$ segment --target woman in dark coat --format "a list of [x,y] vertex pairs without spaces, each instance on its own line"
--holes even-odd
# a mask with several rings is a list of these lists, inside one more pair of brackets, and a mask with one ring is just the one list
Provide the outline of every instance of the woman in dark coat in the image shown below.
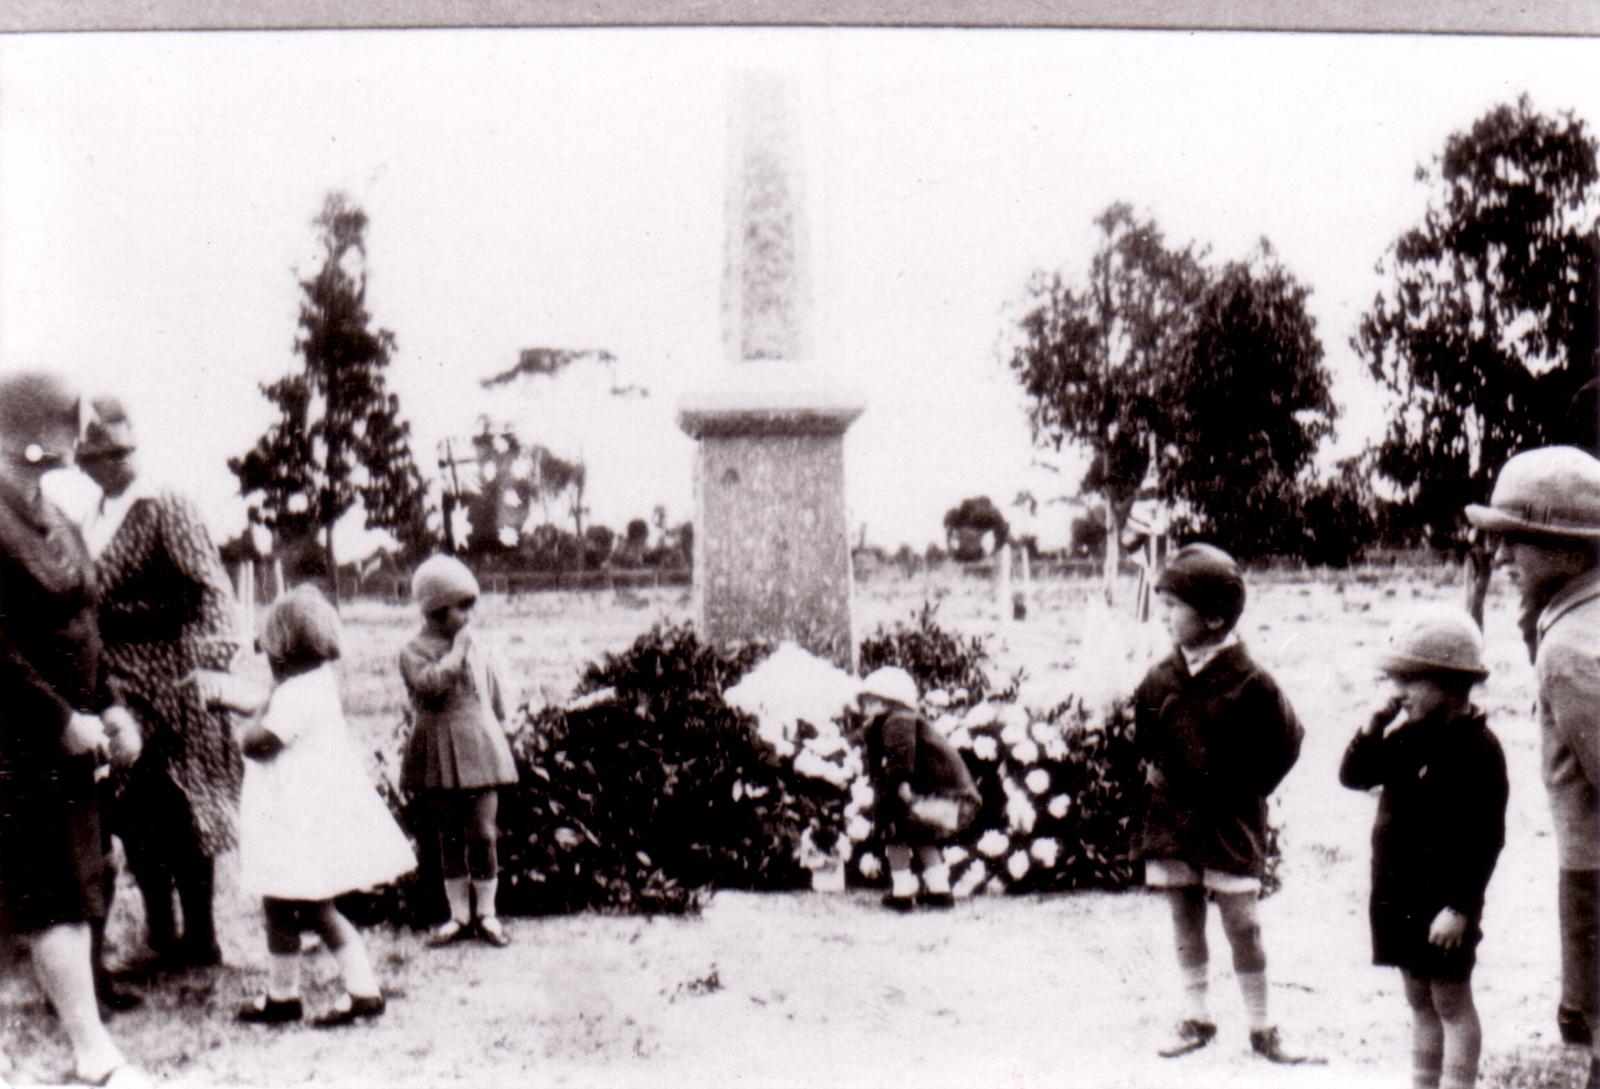
[[[99,621],[110,674],[144,730],[144,753],[132,768],[118,776],[108,818],[113,832],[123,841],[129,866],[145,900],[148,947],[168,966],[216,965],[220,958],[213,919],[214,858],[235,846],[242,764],[226,709],[208,707],[196,671],[228,671],[239,648],[230,584],[198,508],[184,496],[146,486],[138,475],[133,430],[123,408],[114,398],[96,398],[77,451],[79,466],[104,494],[84,523],[84,535],[94,560],[100,591]],[[181,940],[172,907],[175,891],[182,911]]]
[[101,1021],[93,977],[91,926],[104,915],[102,852],[94,776],[100,754],[125,765],[137,757],[138,728],[126,711],[115,706],[101,662],[93,571],[78,531],[42,493],[41,480],[46,471],[70,462],[77,431],[77,399],[49,375],[25,373],[0,375],[0,709],[0,942],[25,937],[42,985],[70,1038],[78,1078],[93,1084],[136,1086],[148,1083],[123,1057]]

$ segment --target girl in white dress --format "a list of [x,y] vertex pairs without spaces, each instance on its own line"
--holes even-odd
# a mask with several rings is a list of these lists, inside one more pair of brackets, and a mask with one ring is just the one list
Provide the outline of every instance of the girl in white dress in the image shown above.
[[386,1006],[358,930],[334,907],[334,897],[390,881],[415,867],[413,851],[366,775],[360,755],[348,736],[332,661],[339,657],[338,619],[332,607],[316,588],[305,584],[279,599],[268,614],[259,643],[270,664],[275,683],[261,716],[241,732],[240,744],[247,761],[241,796],[240,843],[242,884],[263,897],[270,962],[268,990],[240,1007],[238,1019],[254,1023],[285,1023],[303,1016],[299,984],[301,931],[314,930],[338,962],[346,992],[333,1009],[312,1021],[316,1027],[330,1027],[381,1016]]

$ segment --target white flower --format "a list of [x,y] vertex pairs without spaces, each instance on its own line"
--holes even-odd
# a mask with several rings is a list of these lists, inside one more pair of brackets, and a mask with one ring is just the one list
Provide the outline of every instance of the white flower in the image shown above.
[[951,695],[952,701],[959,703],[967,701],[970,697],[968,690],[963,687],[955,690]]
[[1007,860],[1007,870],[1014,880],[1021,880],[1026,874],[1030,868],[1030,862],[1028,854],[1020,849],[1011,854]]
[[846,770],[838,764],[825,760],[809,749],[801,751],[794,759],[794,770],[809,777],[822,779],[840,787],[844,787],[850,777]]
[[1059,857],[1060,849],[1058,841],[1051,837],[1041,837],[1033,841],[1029,852],[1036,861],[1046,868],[1054,868]]
[[874,880],[882,874],[882,864],[876,855],[869,853],[862,853],[857,862],[857,867],[862,876],[868,880]]
[[1014,703],[1005,706],[1000,710],[998,719],[1007,726],[1019,728],[1025,731],[1030,727],[1030,721],[1029,716],[1024,708]]
[[875,792],[869,781],[859,778],[850,785],[850,805],[854,806],[857,810],[869,808],[875,803]]
[[1029,765],[1038,761],[1040,753],[1039,748],[1032,740],[1024,736],[1012,746],[1011,753],[1012,757],[1018,762],[1025,765]]
[[970,749],[973,744],[973,739],[966,727],[959,727],[947,738],[953,747],[959,749]]
[[965,848],[958,845],[952,845],[944,848],[942,853],[944,862],[948,866],[956,866],[970,857],[970,852]]
[[1025,785],[1030,792],[1035,795],[1040,795],[1046,792],[1050,785],[1050,775],[1044,768],[1035,768],[1029,772],[1025,779]]
[[846,828],[846,834],[849,839],[861,843],[870,837],[872,830],[872,824],[865,817],[858,815],[850,820]]
[[1070,753],[1066,742],[1059,737],[1052,737],[1043,743],[1043,751],[1046,758],[1053,762],[1060,762],[1065,760]]
[[924,698],[923,702],[930,707],[941,708],[948,707],[951,701],[949,692],[941,688],[929,691]]
[[953,714],[946,713],[938,717],[932,724],[936,731],[942,736],[948,738],[961,727],[961,719]]
[[969,728],[974,728],[995,725],[1000,722],[999,709],[988,701],[983,701],[969,708],[962,719]]
[[994,738],[984,735],[974,737],[972,743],[972,750],[978,758],[987,761],[995,761],[998,756],[998,744]]
[[982,859],[978,859],[967,869],[955,883],[953,890],[955,896],[964,898],[972,895],[984,881],[988,875],[987,866]]
[[1037,744],[1046,745],[1052,740],[1060,740],[1060,730],[1052,723],[1042,719],[1031,722],[1029,729],[1029,735]]
[[847,742],[835,731],[821,733],[816,737],[807,740],[805,744],[807,749],[824,758],[830,758],[840,753],[845,749]]
[[1048,804],[1048,811],[1052,817],[1059,819],[1064,818],[1070,809],[1072,802],[1071,795],[1061,794],[1052,798]]
[[997,829],[990,829],[984,833],[975,846],[980,853],[990,858],[997,858],[1005,852],[1010,845],[1009,837]]
[[1027,740],[1028,736],[1026,724],[1019,724],[1013,721],[1004,723],[1001,728],[999,734],[1000,740],[1009,746],[1014,746]]
[[1008,824],[1014,832],[1027,833],[1032,831],[1037,818],[1037,813],[1025,795],[1019,792],[1010,796],[1006,806]]

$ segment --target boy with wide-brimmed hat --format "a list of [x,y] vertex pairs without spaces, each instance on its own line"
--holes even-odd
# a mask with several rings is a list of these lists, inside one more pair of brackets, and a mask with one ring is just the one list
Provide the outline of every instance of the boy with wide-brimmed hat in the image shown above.
[[1600,1011],[1600,967],[1596,954],[1600,893],[1600,461],[1576,447],[1556,446],[1529,450],[1512,457],[1500,472],[1488,505],[1468,505],[1466,515],[1475,527],[1500,539],[1500,552],[1515,569],[1523,603],[1522,627],[1536,666],[1544,777],[1553,816],[1560,867],[1559,894],[1562,959],[1562,992],[1557,1021],[1564,1041],[1591,1046],[1589,1086],[1600,1089],[1600,1042],[1595,1041],[1594,1022]]
[[1395,693],[1352,738],[1340,768],[1340,782],[1353,789],[1381,791],[1374,827],[1370,908],[1373,963],[1400,967],[1412,1016],[1413,1086],[1417,1089],[1470,1089],[1475,1084],[1482,1034],[1471,986],[1486,888],[1504,842],[1508,784],[1503,751],[1470,693],[1486,676],[1481,635],[1469,614],[1459,609],[1431,605],[1401,620],[1379,665]]

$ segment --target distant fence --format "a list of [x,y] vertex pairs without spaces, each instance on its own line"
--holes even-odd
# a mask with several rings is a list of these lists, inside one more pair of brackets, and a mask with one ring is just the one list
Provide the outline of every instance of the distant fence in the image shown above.
[[[692,581],[691,569],[683,568],[606,569],[590,571],[541,572],[479,572],[479,586],[486,592],[510,596],[551,591],[614,591],[690,585]],[[410,599],[410,574],[382,572],[362,577],[351,571],[343,571],[338,577],[337,596],[340,601],[350,601],[358,598],[381,599],[403,602]],[[249,598],[257,605],[269,604],[279,591],[279,576],[273,571],[260,578],[254,564],[237,564],[230,573],[236,594],[242,603]],[[301,580],[315,583],[327,594],[332,584],[327,577]]]

